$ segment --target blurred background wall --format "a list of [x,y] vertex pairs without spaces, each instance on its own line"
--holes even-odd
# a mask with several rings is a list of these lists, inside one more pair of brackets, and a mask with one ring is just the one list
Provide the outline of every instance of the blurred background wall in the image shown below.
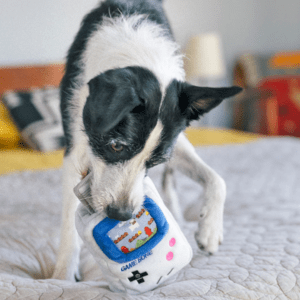
[[[292,50],[300,48],[300,0],[295,0],[165,0],[165,7],[174,31],[177,40],[183,48],[191,36],[210,31],[218,31],[222,37],[227,69],[231,70],[234,59],[241,53],[248,52],[272,52],[280,50]],[[79,27],[82,17],[97,4],[99,0],[8,0],[0,0],[1,5],[0,14],[0,38],[1,42],[0,53],[0,65],[43,63],[62,60]]]
[[[223,43],[223,50],[227,72],[227,76],[222,83],[226,85],[231,84],[233,63],[239,55],[246,52],[255,53],[272,53],[276,51],[300,49],[300,0],[165,0],[164,4],[176,38],[183,50],[191,37],[198,34],[214,31],[219,33]],[[0,66],[32,64],[42,64],[61,61],[65,58],[67,50],[73,39],[79,27],[82,17],[97,4],[99,0],[0,0],[1,7],[0,12]],[[212,112],[211,117],[215,120],[213,126],[227,126],[222,115],[226,114],[225,104]]]
[[178,42],[184,47],[191,36],[200,33],[215,31],[221,35],[227,68],[230,74],[235,59],[242,53],[248,52],[259,53],[267,53],[285,50],[294,50],[300,48],[300,0],[183,0],[166,0],[166,8]]

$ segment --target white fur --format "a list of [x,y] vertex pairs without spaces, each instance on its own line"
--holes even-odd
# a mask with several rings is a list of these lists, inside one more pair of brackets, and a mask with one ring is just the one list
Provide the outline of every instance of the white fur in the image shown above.
[[86,83],[93,78],[101,73],[113,68],[123,68],[129,66],[137,66],[146,68],[153,72],[160,82],[163,91],[173,79],[184,80],[184,75],[182,55],[178,53],[179,48],[177,44],[166,36],[164,29],[159,25],[147,20],[146,16],[139,15],[129,16],[130,17],[122,16],[115,18],[105,18],[103,22],[93,34],[89,40],[81,62],[84,69],[84,82]]
[[143,181],[145,174],[145,163],[150,157],[152,152],[159,142],[163,126],[159,120],[158,123],[152,131],[142,151],[127,162],[118,164],[113,166],[108,166],[102,162],[102,160],[93,156],[91,158],[91,165],[94,176],[92,184],[92,201],[93,207],[99,211],[109,204],[114,202],[117,203],[122,200],[127,201],[127,205],[134,208],[135,212],[139,210],[144,199],[143,186]]
[[[74,128],[75,134],[81,133],[83,126],[81,118],[88,91],[87,83],[96,76],[108,70],[115,68],[122,68],[130,66],[137,66],[146,68],[154,73],[160,84],[162,94],[164,99],[165,90],[173,78],[183,82],[185,78],[185,73],[183,67],[183,57],[179,52],[179,45],[166,36],[165,31],[161,26],[147,20],[145,16],[140,15],[128,16],[130,17],[122,16],[115,18],[105,18],[102,23],[92,35],[87,43],[87,46],[78,64],[83,72],[75,80],[79,87],[73,91],[70,101],[73,107],[73,111],[72,120],[76,119],[75,124],[79,124],[79,128]],[[142,21],[137,27],[135,26]]]
[[81,175],[78,172],[77,157],[74,155],[64,159],[63,172],[63,202],[62,219],[63,221],[61,227],[60,245],[56,264],[54,272],[52,276],[53,278],[65,280],[65,279],[73,281],[75,280],[75,276],[79,277],[79,269],[78,271],[79,264],[80,244],[79,237],[75,229],[75,212],[79,203],[74,194],[73,189],[81,179]]

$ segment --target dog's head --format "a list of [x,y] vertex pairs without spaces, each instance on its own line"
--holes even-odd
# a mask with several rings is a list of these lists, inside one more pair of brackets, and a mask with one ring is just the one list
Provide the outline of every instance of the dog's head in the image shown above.
[[83,119],[85,130],[89,140],[91,159],[91,167],[94,174],[92,185],[93,206],[97,210],[104,210],[111,219],[124,220],[131,218],[133,212],[139,209],[144,199],[143,190],[143,179],[148,169],[167,160],[170,156],[177,137],[191,122],[221,103],[224,98],[230,97],[238,93],[241,89],[236,87],[228,88],[207,88],[192,86],[187,83],[173,80],[164,92],[160,89],[160,85],[153,73],[140,67],[126,67],[128,68],[110,70],[94,78],[88,83],[90,92],[83,110]]

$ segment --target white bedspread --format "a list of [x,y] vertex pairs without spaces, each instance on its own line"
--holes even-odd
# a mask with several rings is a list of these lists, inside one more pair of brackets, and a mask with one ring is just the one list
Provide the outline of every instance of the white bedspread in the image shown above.
[[[169,281],[157,289],[139,296],[131,296],[116,294],[108,290],[104,277],[85,248],[82,252],[81,267],[83,277],[81,282],[74,283],[49,279],[53,271],[58,244],[61,202],[61,170],[17,173],[0,177],[0,299],[140,299],[278,299],[300,299],[300,141],[293,138],[262,139],[252,144],[199,148],[198,152],[202,158],[223,176],[227,183],[228,191],[224,222],[225,229],[224,242],[216,254],[209,256],[197,249],[193,236],[196,226],[195,219],[198,213],[203,190],[194,183],[180,174],[176,174],[177,187],[187,220],[182,227],[193,248],[194,256],[191,263]],[[150,174],[157,187],[159,187],[162,168],[157,166]]]

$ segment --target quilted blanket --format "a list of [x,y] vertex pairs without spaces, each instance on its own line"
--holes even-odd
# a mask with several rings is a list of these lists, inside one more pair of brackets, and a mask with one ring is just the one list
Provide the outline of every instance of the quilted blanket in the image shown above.
[[[75,283],[50,279],[55,262],[58,245],[61,203],[61,170],[51,170],[40,172],[22,172],[0,177],[0,299],[133,299],[246,299],[300,299],[300,142],[297,138],[264,138],[250,144],[207,147],[198,148],[196,152],[222,176],[227,183],[228,193],[225,209],[224,226],[224,241],[216,254],[209,256],[199,250],[193,238],[202,197],[202,188],[179,173],[176,173],[177,188],[186,220],[182,227],[184,233],[192,246],[194,254],[191,263],[159,288],[138,296],[123,295],[114,293],[109,290],[103,274],[84,247],[81,254],[81,264],[82,280]],[[152,170],[150,174],[155,184],[159,189],[162,170],[162,165]]]

